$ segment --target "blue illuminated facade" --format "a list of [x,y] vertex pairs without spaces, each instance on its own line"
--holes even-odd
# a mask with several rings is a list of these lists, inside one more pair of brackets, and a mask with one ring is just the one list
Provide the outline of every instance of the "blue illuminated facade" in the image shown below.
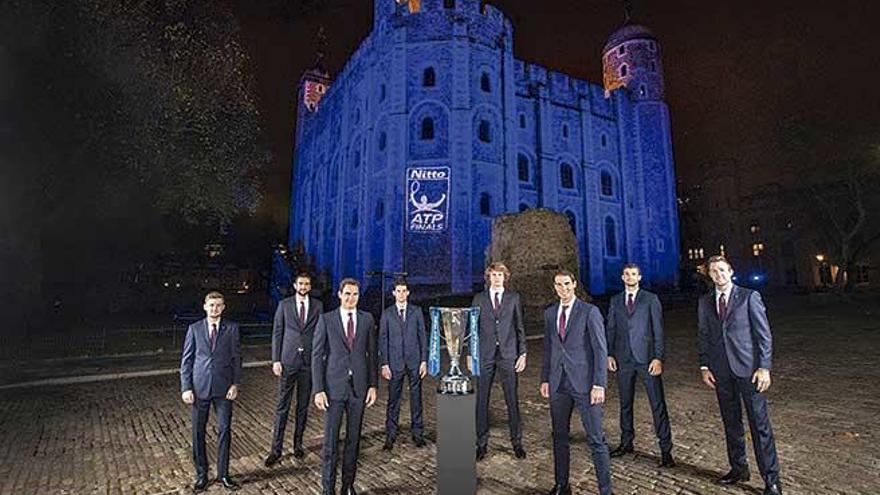
[[316,69],[305,74],[301,83],[295,144],[290,244],[301,241],[319,269],[329,272],[334,284],[347,275],[375,285],[365,274],[372,271],[406,271],[410,283],[430,293],[466,293],[481,285],[493,216],[533,208],[547,208],[567,214],[579,240],[581,274],[591,293],[602,293],[620,287],[621,265],[632,260],[643,266],[643,284],[656,287],[676,285],[679,261],[679,239],[669,114],[664,100],[660,44],[645,27],[627,24],[612,35],[603,51],[604,80],[601,86],[513,58],[513,25],[499,10],[475,0],[426,0],[416,1],[374,0],[374,28],[333,81]]

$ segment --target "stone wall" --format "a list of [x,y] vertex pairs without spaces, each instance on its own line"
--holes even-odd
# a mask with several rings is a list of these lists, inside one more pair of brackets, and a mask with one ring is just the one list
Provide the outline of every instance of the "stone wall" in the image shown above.
[[558,268],[565,268],[575,273],[579,281],[578,294],[580,298],[585,296],[579,274],[579,255],[577,241],[565,215],[546,209],[535,209],[520,213],[497,216],[492,223],[492,241],[486,252],[489,262],[501,261],[512,271],[508,286],[521,294],[526,325],[528,334],[543,332],[543,311],[557,299],[553,286],[553,275]]

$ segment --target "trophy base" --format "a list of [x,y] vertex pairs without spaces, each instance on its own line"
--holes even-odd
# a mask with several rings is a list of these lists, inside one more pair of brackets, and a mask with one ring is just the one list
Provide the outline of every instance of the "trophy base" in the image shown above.
[[444,377],[438,386],[437,391],[439,394],[448,395],[466,395],[474,393],[470,378],[462,376],[463,377]]

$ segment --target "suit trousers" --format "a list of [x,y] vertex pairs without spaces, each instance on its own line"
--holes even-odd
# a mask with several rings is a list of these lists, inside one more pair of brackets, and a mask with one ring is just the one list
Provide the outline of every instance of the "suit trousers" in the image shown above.
[[630,365],[622,365],[618,371],[618,388],[620,399],[621,446],[632,446],[635,434],[633,416],[633,406],[637,379],[643,382],[651,408],[655,433],[658,439],[661,452],[667,453],[671,451],[672,445],[671,431],[662,380],[661,376],[653,376],[648,373],[647,365],[634,364]]
[[273,440],[271,449],[273,453],[281,454],[283,447],[283,440],[288,420],[290,407],[294,391],[296,391],[295,426],[293,441],[294,447],[302,447],[303,437],[307,422],[311,391],[311,375],[309,366],[304,364],[298,370],[290,371],[287,365],[283,365],[283,371],[278,384],[278,392],[273,433]]
[[217,417],[218,434],[217,478],[228,476],[228,471],[231,440],[231,426],[233,407],[233,402],[221,397],[216,397],[207,399],[197,399],[192,406],[192,416],[193,430],[192,434],[193,454],[193,459],[199,479],[208,476],[208,466],[206,450],[206,432],[209,413],[212,404]]
[[610,458],[609,451],[602,428],[603,405],[590,405],[590,394],[577,393],[571,388],[568,377],[563,373],[558,390],[551,391],[550,400],[553,446],[555,483],[560,486],[569,484],[570,460],[570,425],[573,408],[577,407],[586,436],[586,442],[591,450],[593,463],[595,467],[600,494],[607,495],[612,493]]
[[343,454],[342,471],[342,486],[352,486],[356,475],[360,441],[365,403],[365,397],[356,395],[351,387],[348,398],[340,400],[329,399],[329,407],[325,414],[322,477],[322,485],[325,493],[331,493],[335,492],[336,472],[339,457],[338,446],[342,421],[344,414],[346,417],[346,436]]
[[716,379],[715,388],[724,426],[729,463],[732,469],[741,471],[748,469],[742,417],[742,404],[744,404],[748,419],[755,455],[761,475],[767,485],[778,484],[779,476],[778,458],[769,413],[767,394],[757,392],[755,384],[751,382],[751,377],[742,378],[734,375],[725,364],[726,369],[714,374]]
[[488,444],[489,432],[489,417],[490,395],[496,372],[500,375],[501,383],[507,408],[511,443],[515,446],[522,446],[522,436],[521,419],[518,402],[518,376],[515,370],[515,362],[502,359],[496,346],[495,358],[481,364],[481,374],[478,379],[477,394],[476,421],[477,446],[485,448]]
[[423,434],[422,407],[422,381],[419,375],[419,370],[408,368],[398,371],[392,371],[392,376],[389,382],[389,395],[386,412],[386,437],[393,441],[397,438],[401,398],[404,379],[408,379],[409,387],[411,430],[412,438],[421,438]]

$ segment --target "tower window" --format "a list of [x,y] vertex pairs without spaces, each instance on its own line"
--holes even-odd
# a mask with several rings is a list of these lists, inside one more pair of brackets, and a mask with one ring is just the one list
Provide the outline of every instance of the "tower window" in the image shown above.
[[491,86],[489,76],[488,74],[484,72],[481,76],[480,80],[480,84],[481,90],[488,93],[491,92]]
[[360,164],[360,153],[359,151],[355,151],[353,160],[353,164],[354,168],[358,168]]
[[625,64],[624,64],[620,66],[619,73],[621,77],[626,77],[628,73],[628,66]]
[[525,114],[521,113],[519,115],[519,127],[523,129],[527,128],[526,127],[526,118]]
[[387,143],[387,136],[385,132],[381,132],[379,136],[378,143],[378,148],[380,151],[384,151],[386,147]]
[[563,138],[568,138],[569,136],[569,129],[567,124],[563,124],[562,127],[562,134]]
[[383,85],[380,85],[379,94],[379,101],[382,102],[385,100],[386,94],[386,88],[385,84],[381,84]]
[[650,41],[649,44],[649,49],[652,51],[656,51],[656,44],[654,41]]
[[647,88],[645,84],[640,84],[639,89],[639,94],[641,97],[645,97],[647,94]]
[[626,46],[624,45],[620,45],[618,49],[618,54],[621,55],[625,54],[626,52]]
[[420,138],[423,140],[434,140],[434,121],[429,117],[427,117],[422,120]]
[[563,163],[560,168],[560,178],[561,186],[566,189],[574,189],[574,174],[573,169],[571,165],[567,163]]
[[436,76],[435,71],[433,67],[429,67],[424,70],[423,75],[423,79],[422,83],[423,87],[434,87],[436,84]]
[[611,197],[614,195],[613,184],[613,179],[611,175],[608,171],[602,171],[600,180],[601,188],[601,194],[606,197]]
[[375,212],[375,219],[376,221],[380,221],[383,219],[385,211],[384,210],[384,203],[381,199],[376,203]]
[[518,166],[518,179],[522,182],[529,182],[530,177],[529,168],[529,162],[527,157],[523,154],[519,154],[517,162]]
[[491,196],[487,193],[481,193],[480,198],[480,211],[481,215],[486,216],[491,216]]
[[350,221],[351,229],[354,230],[358,228],[358,213],[355,209],[355,211],[352,211],[351,222]]
[[605,220],[605,236],[606,256],[617,256],[617,247],[616,224],[612,217],[607,217]]
[[482,142],[486,143],[490,143],[492,140],[490,122],[484,119],[480,121],[478,128],[478,139]]
[[650,68],[652,72],[657,72],[657,68],[656,63],[655,61],[651,61],[650,64]]
[[600,143],[603,148],[606,147],[607,147],[608,143],[607,136],[605,133],[602,133],[600,137]]
[[575,214],[571,210],[566,210],[564,213],[568,220],[571,229],[574,234],[577,235],[577,219]]

